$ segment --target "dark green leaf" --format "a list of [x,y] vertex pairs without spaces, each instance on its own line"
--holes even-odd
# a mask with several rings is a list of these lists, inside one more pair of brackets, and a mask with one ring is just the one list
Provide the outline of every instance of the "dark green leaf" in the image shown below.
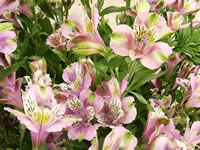
[[121,12],[126,10],[126,7],[121,7],[111,6],[104,9],[104,10],[100,12],[100,16],[105,16],[103,15],[109,14],[115,12]]
[[26,62],[26,58],[23,58],[23,59],[13,65],[8,67],[8,68],[1,72],[0,77],[0,81],[1,81],[13,72],[15,72]]
[[122,64],[122,63],[125,59],[125,57],[117,56],[113,58],[109,61],[109,62],[108,66],[112,69],[114,69]]

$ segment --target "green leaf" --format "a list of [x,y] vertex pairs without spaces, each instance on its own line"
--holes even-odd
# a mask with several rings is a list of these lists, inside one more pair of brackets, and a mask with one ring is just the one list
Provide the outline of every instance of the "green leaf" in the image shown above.
[[129,91],[129,93],[130,93],[136,96],[137,99],[142,103],[146,105],[147,105],[148,110],[152,111],[156,111],[154,109],[146,100],[141,94],[134,92]]
[[130,93],[136,96],[136,97],[140,102],[144,104],[148,104],[146,100],[145,100],[143,96],[138,93],[129,91],[129,93]]
[[166,74],[169,70],[167,70],[165,71],[160,73],[156,75],[148,76],[143,78],[141,81],[131,88],[128,90],[132,91],[137,89],[146,83],[157,78],[162,76]]
[[100,12],[100,16],[102,16],[115,12],[121,12],[126,10],[126,7],[121,7],[111,6],[104,9],[104,10]]
[[61,61],[65,62],[65,56],[63,51],[61,50],[56,50],[52,51],[56,54],[57,54],[57,55],[60,59]]
[[41,27],[42,27],[42,31],[47,32],[45,33],[51,34],[53,32],[53,28],[52,28],[50,20],[46,17],[43,19],[42,20],[40,23]]
[[102,8],[104,4],[104,0],[98,0],[97,6],[98,10],[102,10],[100,9]]
[[8,67],[8,68],[1,72],[0,77],[0,81],[1,81],[13,72],[15,72],[25,63],[27,58],[23,58],[23,59],[13,65]]
[[100,84],[104,77],[106,77],[106,73],[108,69],[108,67],[107,63],[105,59],[102,59],[99,61],[98,62],[95,66],[97,70],[96,75],[96,80],[97,84]]
[[122,64],[122,63],[125,59],[125,57],[117,56],[113,58],[109,61],[108,67],[109,65],[109,68],[114,69]]
[[39,7],[41,8],[44,13],[46,13],[46,15],[53,19],[54,19],[53,9],[52,11],[51,8],[50,8],[48,3],[44,1],[41,3],[40,3]]

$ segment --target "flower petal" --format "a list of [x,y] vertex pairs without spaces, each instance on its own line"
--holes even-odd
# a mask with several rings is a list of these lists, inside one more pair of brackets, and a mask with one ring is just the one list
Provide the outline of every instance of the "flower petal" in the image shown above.
[[168,46],[168,44],[161,42],[156,43],[152,48],[151,47],[150,53],[149,53],[143,57],[141,59],[141,63],[146,67],[150,69],[156,69],[160,67],[163,63],[167,61],[168,56],[172,53],[172,48]]
[[132,30],[128,25],[120,25],[116,27],[113,32],[110,43],[110,46],[117,55],[124,56],[128,56],[129,54],[129,50],[131,50],[133,45]]

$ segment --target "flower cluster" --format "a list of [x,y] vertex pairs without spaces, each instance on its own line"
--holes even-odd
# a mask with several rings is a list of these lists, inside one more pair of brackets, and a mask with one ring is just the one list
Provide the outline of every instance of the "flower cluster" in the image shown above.
[[[200,140],[200,119],[199,115],[200,101],[200,76],[199,72],[200,66],[200,0],[127,0],[124,7],[111,6],[103,9],[104,0],[81,0],[83,7],[83,13],[70,13],[70,9],[74,2],[70,0],[57,0],[43,1],[31,0],[27,1],[21,0],[0,0],[0,96],[0,120],[9,120],[7,124],[0,125],[0,132],[6,129],[5,136],[0,136],[0,142],[4,141],[1,148],[16,147],[24,149],[57,149],[122,150],[144,149],[151,150],[193,150],[199,148]],[[115,12],[121,12],[116,18],[117,27],[112,28],[104,16]],[[11,135],[15,130],[16,138],[16,143],[8,141],[7,134]],[[14,119],[13,114],[18,121]]]

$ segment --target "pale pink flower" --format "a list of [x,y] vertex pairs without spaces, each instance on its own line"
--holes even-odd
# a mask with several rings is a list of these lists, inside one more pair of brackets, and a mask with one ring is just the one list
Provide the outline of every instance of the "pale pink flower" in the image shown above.
[[[76,45],[76,46],[74,49],[76,52],[81,54],[84,55],[89,52],[90,53],[86,55],[96,53],[103,50],[105,47],[105,45],[97,29],[99,17],[98,10],[96,7],[93,7],[91,13],[91,20],[89,17],[86,13],[81,16],[80,14],[76,13],[70,14],[66,23],[61,26],[60,30],[63,36],[67,39],[68,39],[67,47],[68,49]],[[86,47],[87,45],[87,49]]]
[[101,112],[96,115],[98,122],[102,123],[103,125],[110,126],[115,126],[121,124],[128,124],[132,122],[135,118],[137,113],[136,110],[136,108],[134,106],[134,98],[130,96],[123,98],[122,95],[125,90],[128,83],[128,75],[127,75],[122,82],[120,86],[116,78],[112,77],[106,84],[107,85],[105,89],[106,93],[101,93],[99,90],[98,93],[99,93],[104,96],[104,106]]
[[197,29],[199,27],[200,23],[200,10],[195,13],[194,14],[195,17],[194,18],[192,21],[193,28],[194,27]]
[[30,62],[29,65],[30,68],[33,73],[34,73],[39,70],[41,70],[41,71],[46,73],[47,71],[47,64],[45,59],[43,57],[42,59]]
[[16,50],[17,46],[15,39],[16,41],[16,35],[14,31],[3,31],[1,32],[0,33],[0,52],[6,54],[10,54],[14,51]]
[[91,80],[90,72],[85,68],[85,64],[78,62],[76,62],[69,65],[64,69],[62,77],[65,82],[65,84],[61,84],[61,90],[63,90],[65,92],[69,92],[73,94],[79,95],[80,91],[83,89],[88,89],[90,87],[92,78]]
[[186,144],[188,149],[194,149],[196,145],[200,143],[200,134],[199,136],[200,128],[200,121],[197,121],[193,122],[193,123],[190,129],[189,124],[189,120],[188,118],[187,126],[185,130],[184,136],[182,138],[181,136],[181,141],[185,143]]
[[83,119],[77,123],[78,124],[73,125],[71,129],[69,129],[68,134],[69,139],[75,140],[77,139],[80,141],[84,139],[88,140],[89,141],[93,139],[96,135],[96,131],[99,126],[98,124],[92,125],[90,122],[95,116],[97,114],[100,112],[104,104],[103,101],[102,97],[93,92],[88,89],[81,90],[79,98],[77,96],[73,96],[70,98],[68,98],[67,103],[66,113],[67,115],[78,116],[76,117]]
[[59,30],[51,34],[48,38],[46,42],[46,44],[51,46],[56,49],[63,50],[65,50],[66,44],[66,38],[62,35],[61,30],[60,28]]
[[169,47],[166,43],[160,42],[155,42],[158,40],[162,37],[170,32],[170,30],[167,26],[166,22],[164,18],[153,13],[145,12],[147,13],[142,13],[137,15],[135,19],[135,21],[133,29],[132,29],[127,25],[121,25],[117,26],[113,32],[111,39],[110,46],[117,55],[124,56],[128,56],[132,59],[140,59],[141,63],[146,67],[152,69],[156,69],[160,67],[163,63],[167,61],[168,56],[172,53],[172,48]]
[[[36,99],[33,98],[32,94],[26,93],[22,96],[24,108],[24,113],[21,112],[7,107],[4,109],[14,114],[20,122],[26,126],[31,132],[33,147],[35,147],[40,148],[44,142],[50,132],[58,132],[63,130],[61,129],[71,126],[77,119],[70,116],[64,116],[65,112],[66,104],[57,104],[52,107],[39,106]],[[50,98],[49,101],[51,101]]]
[[0,102],[3,103],[10,104],[18,107],[23,108],[23,105],[21,97],[21,92],[22,78],[20,78],[16,80],[16,74],[14,71],[13,73],[7,76],[4,80],[0,82],[0,95],[1,97]]
[[116,126],[118,127],[114,127],[112,130],[106,137],[103,144],[103,150],[116,150],[120,149],[127,150],[134,150],[136,146],[138,141],[137,142],[137,138],[133,135],[132,134],[130,131],[121,126]]
[[161,125],[164,120],[167,120],[167,118],[162,110],[162,109],[157,103],[156,105],[157,100],[153,99],[155,100],[151,100],[151,104],[155,111],[156,112],[150,111],[148,113],[147,119],[144,131],[142,137],[143,141],[145,142],[149,141],[149,139],[152,134],[159,125]]
[[183,28],[186,28],[191,25],[189,24],[191,23],[183,24],[184,18],[180,12],[174,12],[168,11],[167,14],[168,21],[168,25],[171,29],[172,31],[176,31]]

